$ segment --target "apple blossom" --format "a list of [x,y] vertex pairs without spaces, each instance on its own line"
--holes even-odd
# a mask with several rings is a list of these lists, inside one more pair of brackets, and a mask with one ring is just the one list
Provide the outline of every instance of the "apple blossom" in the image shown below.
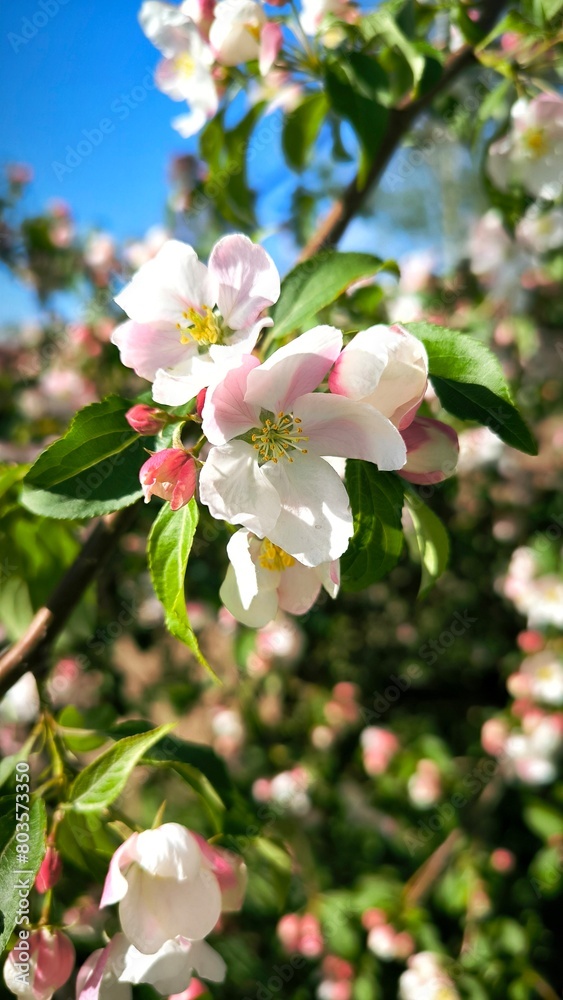
[[147,37],[165,55],[155,72],[155,81],[160,90],[176,101],[186,100],[191,108],[190,112],[173,120],[172,125],[185,137],[196,134],[210,118],[216,114],[219,104],[219,97],[212,71],[214,60],[213,52],[203,37],[197,25],[184,9],[158,0],[147,0],[142,4],[139,14],[140,25]]
[[[74,968],[75,958],[74,946],[68,937],[60,930],[52,930],[42,927],[37,930],[31,931],[27,939],[19,941],[8,955],[4,967],[4,980],[9,990],[23,1000],[49,1000],[57,990],[67,982]],[[21,965],[29,965],[29,970],[23,976]]]
[[425,394],[428,375],[428,361],[424,344],[398,324],[391,327],[381,324],[357,333],[340,354],[329,376],[329,386],[331,393],[343,395],[351,399],[368,403],[386,416],[400,431],[411,422]]
[[320,32],[328,15],[332,15],[338,18],[347,19],[350,13],[350,9],[346,0],[302,0],[302,9],[299,18],[302,27],[306,34],[310,35],[314,35]]
[[417,417],[401,432],[407,448],[407,461],[398,474],[409,483],[420,484],[434,484],[442,481],[455,473],[459,451],[459,442],[456,432],[449,426],[440,421],[424,417]]
[[141,952],[130,943],[124,934],[118,933],[105,948],[95,951],[84,964],[78,973],[76,990],[77,1000],[130,1000],[132,993],[131,986],[147,983],[164,996],[183,992],[190,984],[194,970],[204,978],[217,982],[223,981],[227,969],[223,960],[204,940],[191,941],[181,937],[168,940],[155,953],[147,954]]
[[241,529],[232,536],[227,546],[230,565],[220,591],[221,600],[237,620],[250,627],[260,628],[276,617],[278,608],[296,615],[306,613],[315,601],[323,585],[331,597],[335,597],[339,588],[339,562],[325,563],[313,568],[305,566],[267,539],[260,540],[245,529]]
[[534,196],[552,200],[558,198],[562,188],[561,162],[563,158],[563,97],[555,93],[543,93],[530,100],[521,97],[512,107],[511,116],[512,120],[509,132],[491,145],[488,157],[488,172],[494,184],[502,190],[506,190],[512,183],[520,184]]
[[281,27],[274,22],[268,22],[262,5],[254,0],[220,0],[215,7],[209,37],[211,47],[218,63],[228,67],[254,60],[260,60],[260,70],[263,75],[271,68],[281,46],[282,40]]
[[510,676],[507,682],[508,689],[514,697],[530,697],[535,701],[553,705],[563,705],[563,662],[551,650],[544,650],[524,660],[520,666],[519,672]]
[[262,328],[272,325],[272,320],[263,316],[263,311],[278,300],[280,289],[279,275],[273,262],[264,249],[243,235],[229,235],[218,241],[212,249],[207,267],[200,261],[192,247],[177,240],[168,240],[151,260],[145,263],[115,299],[131,319],[114,330],[112,341],[120,350],[122,363],[134,369],[138,375],[153,382],[153,397],[157,402],[175,406],[185,403],[214,381],[218,381],[231,367],[234,357],[252,350]]
[[368,774],[375,776],[382,774],[387,770],[390,762],[401,747],[398,738],[390,731],[378,726],[369,726],[364,729],[360,736],[360,742],[363,752],[363,761],[364,767]]
[[134,834],[118,848],[112,859],[105,883],[100,907],[119,903],[119,913],[123,931],[132,945],[144,954],[153,954],[169,940],[181,936],[193,940],[203,939],[214,927],[221,913],[221,887],[195,836],[178,823],[167,823],[157,828]]
[[171,509],[176,510],[188,503],[194,495],[196,483],[196,468],[194,458],[187,452],[182,449],[172,448],[162,450],[152,455],[143,465],[140,470],[139,476],[143,491],[145,502],[149,502],[152,496],[157,496],[170,502]]
[[203,411],[203,430],[212,446],[200,477],[200,496],[214,517],[242,525],[309,567],[333,561],[345,551],[353,530],[347,493],[339,477],[323,456],[357,458],[375,462],[381,470],[399,469],[404,463],[407,449],[394,424],[371,406],[329,393],[314,393],[341,352],[342,333],[331,326],[318,326],[273,353],[263,364],[249,354],[239,359],[221,383],[209,389]]

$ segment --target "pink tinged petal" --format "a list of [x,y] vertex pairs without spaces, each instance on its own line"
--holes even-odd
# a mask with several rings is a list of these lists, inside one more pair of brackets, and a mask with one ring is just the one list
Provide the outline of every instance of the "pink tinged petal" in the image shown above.
[[159,368],[174,367],[184,361],[192,354],[198,352],[195,344],[181,344],[179,332],[175,325],[164,323],[149,324],[127,321],[114,329],[111,339],[112,343],[118,347],[122,364],[133,369],[141,377],[153,382]]
[[213,113],[200,107],[196,107],[188,113],[174,117],[171,122],[173,128],[184,138],[189,138],[199,132],[205,125],[211,116],[213,118]]
[[116,850],[111,860],[108,872],[105,881],[100,904],[100,908],[116,903],[123,899],[128,889],[128,883],[124,873],[136,858],[136,845],[139,834],[134,833]]
[[321,583],[315,570],[297,562],[282,572],[278,593],[279,607],[286,612],[297,615],[305,614],[315,602],[321,589]]
[[246,527],[261,537],[268,535],[276,522],[280,512],[280,498],[263,471],[258,465],[256,451],[250,444],[237,440],[224,445],[212,448],[201,472],[199,484],[201,502],[205,503],[213,517]]
[[397,323],[391,327],[379,325],[358,333],[343,351],[329,379],[330,390],[357,400],[361,399],[379,410],[397,426],[403,427],[411,421],[426,391],[428,367],[426,351],[422,343]]
[[455,473],[459,454],[459,442],[456,432],[446,424],[429,418],[418,417],[402,432],[407,448],[407,462],[399,474],[409,482],[417,484],[428,484],[439,483]]
[[376,464],[381,471],[399,470],[406,462],[406,449],[402,436],[391,421],[367,403],[350,400],[342,395],[312,393],[295,400],[293,414],[302,420],[303,440],[308,452],[323,456],[362,459]]
[[[213,248],[209,260],[209,275],[216,288],[216,299],[220,312],[226,323],[233,330],[244,330],[257,322],[263,310],[278,300],[280,292],[280,279],[276,266],[267,252],[244,235],[229,235],[218,241]],[[265,320],[261,325],[267,325]]]
[[339,557],[346,549],[353,530],[352,517],[347,493],[338,475],[326,461],[314,455],[302,455],[293,451],[293,463],[281,460],[276,464],[269,462],[263,467],[264,476],[275,489],[281,503],[281,511],[275,525],[266,532],[268,538],[307,566],[316,566]]
[[292,409],[291,405],[296,398],[312,391],[320,385],[339,355],[342,344],[342,332],[333,327],[327,326],[318,326],[300,336],[287,345],[279,349],[258,368],[249,374],[246,401],[258,405],[275,413]]
[[194,495],[196,483],[196,468],[194,458],[182,449],[165,449],[151,456],[141,467],[139,475],[145,501],[149,502],[152,496],[157,496],[170,502],[171,510],[179,509],[190,501]]
[[174,325],[182,321],[183,311],[207,305],[211,307],[215,304],[207,268],[199,261],[196,253],[191,246],[176,240],[167,240],[154,257],[143,265],[115,299],[116,303],[125,311],[130,318],[140,323],[160,322]]
[[77,1000],[98,1000],[100,988],[104,971],[108,961],[108,946],[105,948],[94,951],[83,964],[78,972],[76,980],[76,996]]
[[324,588],[330,597],[335,598],[340,588],[340,560],[335,560],[331,562],[319,565],[315,570]]
[[171,822],[163,824],[155,829],[147,830],[139,834],[136,845],[136,861],[143,869],[153,875],[182,880],[194,878],[199,872],[202,864],[202,858],[197,837],[180,824]]
[[202,431],[211,443],[217,445],[223,444],[259,425],[260,419],[260,409],[245,402],[248,374],[261,363],[253,355],[243,355],[238,361],[237,366],[232,368],[221,382],[208,390],[203,411]]
[[283,34],[281,25],[276,22],[269,22],[261,29],[260,42],[259,67],[260,74],[264,76],[271,70],[282,47],[283,41]]
[[212,846],[201,836],[194,834],[205,860],[211,869],[219,884],[222,896],[222,912],[232,912],[240,909],[244,900],[247,881],[247,869],[242,857],[228,850]]

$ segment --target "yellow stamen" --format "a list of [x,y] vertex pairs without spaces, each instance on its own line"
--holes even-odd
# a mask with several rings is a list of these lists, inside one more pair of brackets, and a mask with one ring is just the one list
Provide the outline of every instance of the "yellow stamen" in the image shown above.
[[285,457],[290,462],[294,462],[289,451],[296,450],[306,455],[308,450],[301,445],[309,439],[303,433],[303,428],[295,426],[301,423],[300,418],[294,418],[293,414],[286,414],[281,411],[275,424],[270,419],[266,419],[260,433],[253,434],[251,439],[254,447],[259,453],[260,459],[265,462],[270,460],[276,464],[281,457]]
[[529,128],[524,134],[523,139],[525,145],[534,158],[540,158],[546,155],[548,151],[548,145],[545,136],[545,130],[540,128]]
[[188,53],[184,53],[174,58],[174,67],[180,75],[190,78],[194,74],[196,67],[196,62]]
[[261,546],[259,559],[261,567],[274,571],[281,571],[294,565],[295,563],[295,558],[288,554],[281,548],[273,543],[268,539],[264,539]]
[[203,306],[203,314],[192,307],[181,315],[187,324],[178,323],[177,327],[181,332],[181,343],[190,343],[193,339],[201,346],[206,346],[222,343],[223,333],[219,319],[209,306]]

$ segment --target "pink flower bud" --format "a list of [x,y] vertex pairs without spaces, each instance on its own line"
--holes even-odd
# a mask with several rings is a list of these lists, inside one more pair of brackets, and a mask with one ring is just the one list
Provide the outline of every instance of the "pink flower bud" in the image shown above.
[[207,392],[207,388],[203,388],[197,395],[196,400],[196,410],[197,414],[201,419],[203,408],[205,403]]
[[134,431],[142,435],[152,435],[158,433],[167,424],[167,416],[161,411],[146,404],[138,404],[129,409],[125,416],[127,421]]
[[146,504],[154,495],[170,502],[171,509],[176,510],[187,504],[194,495],[196,483],[196,467],[193,457],[183,450],[172,448],[160,451],[151,456],[141,468],[139,476]]
[[277,935],[284,949],[289,953],[297,952],[299,945],[301,926],[301,918],[296,914],[285,914],[279,921],[277,927]]
[[459,454],[459,442],[456,432],[449,426],[439,421],[423,417],[416,417],[409,426],[401,430],[407,449],[407,462],[399,472],[400,476],[409,482],[417,484],[435,484],[443,481],[455,472]]
[[502,719],[493,718],[486,721],[483,725],[481,732],[481,743],[486,752],[492,756],[499,756],[502,754],[508,734],[508,727]]
[[514,869],[516,860],[513,852],[505,848],[498,848],[493,851],[490,857],[490,863],[494,870],[502,874],[508,873]]
[[168,997],[168,1000],[196,1000],[201,996],[208,995],[208,988],[199,980],[193,977],[190,984],[186,990],[179,994],[173,994]]
[[[75,950],[69,938],[61,931],[42,928],[30,933],[27,939],[22,938],[9,954],[4,967],[4,980],[9,989],[23,1000],[50,1000],[55,991],[65,984],[70,977],[75,964]],[[28,964],[27,982],[22,982],[22,968]]]
[[60,856],[54,847],[48,846],[43,860],[35,880],[35,887],[38,892],[43,894],[53,888],[59,880],[62,872],[62,861]]

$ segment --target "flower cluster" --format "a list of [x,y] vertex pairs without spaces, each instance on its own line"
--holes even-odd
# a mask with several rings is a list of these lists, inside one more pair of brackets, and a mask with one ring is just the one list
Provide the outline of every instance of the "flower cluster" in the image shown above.
[[99,906],[118,904],[122,932],[114,936],[106,947],[93,953],[79,971],[77,982],[77,1000],[98,1000],[112,988],[125,997],[132,995],[130,984],[149,983],[163,995],[182,993],[189,985],[194,971],[203,978],[220,983],[226,974],[224,961],[204,940],[216,925],[222,913],[241,909],[246,883],[246,868],[241,859],[230,852],[210,845],[201,837],[177,823],[166,823],[159,827],[132,835],[113,855]]
[[[428,361],[423,343],[399,326],[375,326],[359,332],[344,346],[342,331],[325,325],[308,330],[261,361],[255,350],[261,331],[273,323],[264,313],[280,294],[279,274],[265,250],[240,234],[223,238],[213,247],[207,268],[187,244],[168,240],[152,260],[144,264],[116,300],[130,318],[112,334],[123,363],[151,382],[155,402],[177,408],[196,398],[196,412],[189,419],[201,421],[202,438],[195,449],[185,450],[176,436],[175,447],[156,452],[142,467],[141,480],[146,501],[156,494],[178,509],[194,496],[199,471],[199,496],[213,517],[241,527],[228,544],[230,566],[220,594],[225,605],[238,620],[253,627],[265,626],[281,610],[300,615],[312,606],[322,587],[334,598],[340,583],[339,562],[354,531],[348,495],[337,468],[342,459],[358,459],[373,463],[381,471],[396,471],[409,483],[436,484],[454,472],[458,455],[457,434],[445,424],[417,414],[427,389]],[[154,433],[163,414],[145,405],[134,407],[127,419],[141,433]],[[198,456],[205,441],[204,463]]]

